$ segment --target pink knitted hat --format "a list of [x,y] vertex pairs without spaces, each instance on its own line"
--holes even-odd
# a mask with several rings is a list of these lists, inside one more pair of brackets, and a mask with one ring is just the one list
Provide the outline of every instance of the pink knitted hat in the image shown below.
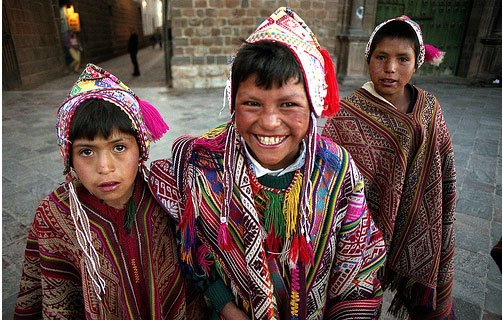
[[60,106],[58,110],[57,131],[58,143],[65,166],[68,170],[69,165],[70,145],[69,137],[71,124],[74,112],[78,106],[88,99],[102,99],[110,102],[116,105],[127,114],[138,134],[138,140],[140,147],[140,159],[145,162],[148,158],[150,142],[159,140],[169,128],[157,110],[151,105],[134,94],[135,93],[116,77],[109,72],[93,64],[88,64],[80,76],[71,89],[64,101]]

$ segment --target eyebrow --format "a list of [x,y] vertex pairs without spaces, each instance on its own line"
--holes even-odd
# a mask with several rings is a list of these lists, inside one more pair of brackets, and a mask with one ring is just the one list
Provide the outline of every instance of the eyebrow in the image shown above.
[[[78,139],[74,141],[72,145],[75,147],[75,146],[80,147],[88,146],[92,146],[94,145],[93,141],[95,140],[82,139]],[[118,137],[118,138],[108,141],[107,139],[107,143],[116,143],[124,141],[129,139],[123,137]],[[82,142],[78,140],[86,140],[86,142]],[[90,142],[87,142],[88,141]]]

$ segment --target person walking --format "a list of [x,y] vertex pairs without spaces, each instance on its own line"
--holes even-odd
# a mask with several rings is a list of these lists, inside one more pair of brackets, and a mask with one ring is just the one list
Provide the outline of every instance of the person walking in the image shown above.
[[81,59],[81,54],[83,50],[83,49],[78,39],[77,34],[77,33],[73,31],[69,31],[66,38],[65,44],[71,56],[72,60],[71,64],[70,62],[70,67],[74,73],[79,73],[80,69]]
[[138,35],[136,31],[137,30],[133,30],[130,35],[128,42],[128,52],[129,52],[132,64],[133,64],[134,70],[132,74],[134,76],[140,76],[140,72],[138,63],[137,59],[138,47]]

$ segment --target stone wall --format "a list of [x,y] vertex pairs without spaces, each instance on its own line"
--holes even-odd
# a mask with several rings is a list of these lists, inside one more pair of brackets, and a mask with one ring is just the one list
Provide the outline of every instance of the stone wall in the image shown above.
[[[58,0],[23,1],[9,0],[4,0],[2,6],[5,14],[8,18],[8,27],[12,40],[12,44],[15,49],[15,54],[21,83],[26,86],[30,86],[41,83],[49,79],[53,79],[58,71],[58,66],[64,65],[64,60],[58,28],[58,24],[55,18],[58,13]],[[7,32],[4,28],[3,33]]]
[[[64,43],[61,33],[61,24],[60,3],[65,1],[53,0],[4,0],[2,5],[6,19],[3,23],[8,23],[9,36],[12,40],[12,48],[9,48],[17,63],[13,68],[17,68],[20,79],[19,87],[29,88],[64,75],[68,70],[65,62]],[[89,62],[98,63],[116,56],[127,53],[127,44],[131,29],[136,29],[140,37],[141,46],[148,44],[148,39],[143,39],[140,2],[130,0],[108,0],[104,1],[88,0],[76,0],[72,2],[75,12],[79,13],[81,29],[79,39],[84,49],[81,59],[82,66]],[[5,37],[6,32],[5,27],[3,31]],[[7,76],[3,71],[3,76]]]
[[271,15],[274,10],[282,6],[290,7],[299,14],[316,35],[320,44],[333,54],[335,50],[335,36],[337,25],[338,1],[275,1],[253,0],[174,0],[171,4],[171,23],[173,46],[172,68],[173,88],[201,88],[224,87],[228,74],[228,65],[231,58],[238,48],[242,39],[247,37],[266,18]]

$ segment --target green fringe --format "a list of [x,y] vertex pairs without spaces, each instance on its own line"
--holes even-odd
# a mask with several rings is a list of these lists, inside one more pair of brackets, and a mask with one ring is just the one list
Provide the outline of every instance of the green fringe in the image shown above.
[[286,230],[286,224],[285,219],[282,208],[284,196],[283,194],[276,194],[269,191],[265,191],[266,195],[269,201],[267,207],[264,212],[265,220],[265,227],[268,232],[274,227],[275,234],[280,237],[284,238]]
[[134,202],[133,197],[134,196],[131,196],[126,206],[126,211],[124,220],[124,224],[123,226],[128,234],[132,233],[131,232],[132,226],[137,212],[137,208]]

